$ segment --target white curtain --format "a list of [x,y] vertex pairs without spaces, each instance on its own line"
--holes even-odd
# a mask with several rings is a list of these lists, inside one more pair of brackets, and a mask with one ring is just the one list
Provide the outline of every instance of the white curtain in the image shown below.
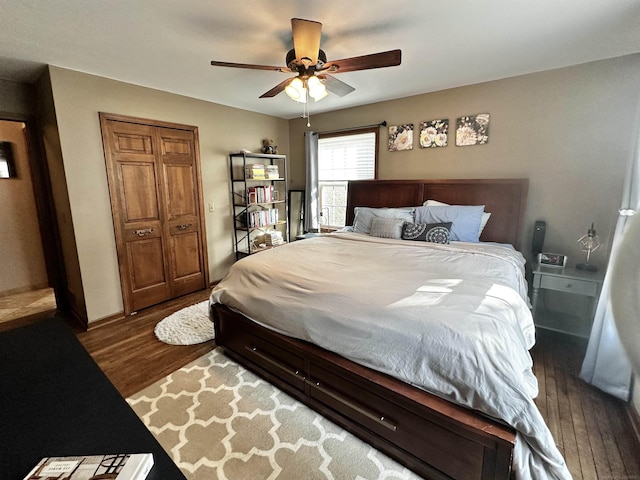
[[304,205],[304,232],[319,232],[319,208],[318,175],[318,136],[317,132],[307,131],[305,133],[306,176],[305,200]]
[[[611,281],[609,268],[604,281],[586,353],[580,375],[582,379],[608,393],[626,401],[629,401],[632,373],[632,367],[620,341],[614,322],[610,301]],[[640,132],[637,127],[637,137],[632,149],[632,154],[624,189],[621,207],[614,235],[609,265],[613,265],[627,221],[640,208]]]

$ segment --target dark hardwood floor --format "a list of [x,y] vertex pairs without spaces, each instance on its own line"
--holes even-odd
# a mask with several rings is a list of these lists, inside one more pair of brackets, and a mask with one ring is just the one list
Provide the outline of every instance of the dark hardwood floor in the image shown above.
[[[622,480],[640,480],[640,446],[633,432],[626,404],[584,383],[578,376],[584,352],[585,345],[562,335],[539,331],[537,344],[532,351],[536,375],[539,381],[540,393],[536,402],[569,466],[575,479]],[[125,398],[135,393],[211,350],[215,346],[213,342],[192,346],[171,346],[158,341],[153,332],[156,323],[172,312],[208,298],[209,290],[205,290],[144,310],[134,316],[90,329],[88,332],[79,332],[77,336]]]
[[215,347],[213,342],[189,346],[169,345],[161,342],[155,337],[154,328],[157,323],[170,314],[185,307],[208,299],[211,290],[206,289],[156,306],[141,310],[135,315],[91,328],[87,332],[77,332],[78,338],[122,395],[126,398],[157,381],[210,351]]
[[640,479],[640,445],[634,433],[626,403],[611,396],[585,383],[578,377],[586,348],[586,342],[575,340],[568,336],[538,329],[536,346],[532,350],[535,374],[539,382],[539,393],[536,403],[552,433],[575,479],[618,479],[623,480]]

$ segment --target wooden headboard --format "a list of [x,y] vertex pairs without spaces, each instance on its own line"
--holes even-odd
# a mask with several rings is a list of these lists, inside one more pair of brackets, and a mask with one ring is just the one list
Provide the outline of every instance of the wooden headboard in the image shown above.
[[485,205],[485,212],[490,212],[491,216],[479,240],[513,244],[517,249],[521,249],[521,236],[527,199],[529,179],[465,179],[445,180],[437,179],[435,180],[358,180],[349,182],[347,198],[347,225],[352,225],[354,218],[354,208],[358,206],[369,207],[413,207],[420,206],[428,199],[435,200],[453,205]]

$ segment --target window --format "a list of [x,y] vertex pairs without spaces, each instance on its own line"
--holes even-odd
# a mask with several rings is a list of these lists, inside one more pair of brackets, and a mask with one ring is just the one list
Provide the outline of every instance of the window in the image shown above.
[[320,217],[321,228],[339,228],[345,226],[346,214],[347,185],[349,180],[368,179],[376,178],[378,134],[378,128],[354,132],[335,134],[322,134],[318,140],[318,178]]

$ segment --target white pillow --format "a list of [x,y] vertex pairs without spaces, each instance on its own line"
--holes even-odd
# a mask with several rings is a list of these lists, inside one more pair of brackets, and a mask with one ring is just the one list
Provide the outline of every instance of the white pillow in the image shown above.
[[[491,215],[491,213],[487,212],[483,212],[478,235],[479,236],[480,236],[489,219]],[[429,199],[423,203],[423,206],[449,206],[449,204]]]
[[371,234],[371,225],[373,218],[377,217],[382,218],[396,218],[413,223],[414,219],[414,208],[382,208],[360,207],[355,207],[354,211],[355,215],[353,227],[355,232],[358,233]]

